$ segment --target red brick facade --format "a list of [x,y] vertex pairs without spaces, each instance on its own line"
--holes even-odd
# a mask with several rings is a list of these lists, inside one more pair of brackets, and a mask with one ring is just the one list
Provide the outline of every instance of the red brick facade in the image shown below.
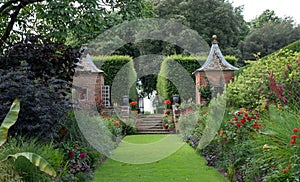
[[203,99],[201,99],[201,96],[198,88],[206,86],[207,82],[206,84],[207,81],[205,77],[209,80],[211,86],[224,86],[224,85],[229,83],[232,79],[233,81],[233,71],[209,71],[203,72],[197,72],[195,73],[196,81],[196,103],[198,104],[203,103]]

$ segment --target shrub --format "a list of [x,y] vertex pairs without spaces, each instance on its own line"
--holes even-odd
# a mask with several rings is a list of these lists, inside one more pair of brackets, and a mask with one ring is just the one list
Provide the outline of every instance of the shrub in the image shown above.
[[[41,144],[37,142],[37,139],[33,139],[29,141],[22,138],[13,139],[15,138],[11,138],[4,146],[0,148],[0,160],[6,159],[7,155],[20,153],[24,151],[27,153],[31,152],[36,154],[42,157],[57,171],[58,171],[63,162],[63,154],[60,150],[55,148],[52,144]],[[10,159],[6,162],[12,164],[12,170],[15,170],[23,180],[28,181],[51,181],[51,177],[47,174],[41,171],[28,160],[23,157],[19,157],[14,161]]]
[[[265,103],[265,97],[264,99],[265,92],[261,92],[265,89],[265,91],[270,91],[269,86],[269,74],[271,71],[278,83],[282,83],[288,85],[293,85],[294,89],[299,89],[300,82],[300,78],[298,72],[299,64],[300,63],[296,61],[300,58],[300,53],[295,53],[291,51],[287,50],[280,50],[280,51],[264,60],[260,60],[255,62],[251,64],[246,68],[239,75],[234,77],[234,82],[229,83],[226,90],[228,98],[228,105],[238,107],[242,107],[246,105],[254,108],[261,105]],[[289,72],[288,78],[283,74],[287,69],[287,65],[289,65],[292,67],[286,72]]]
[[22,99],[21,109],[17,123],[13,127],[10,131],[10,134],[15,134],[19,131],[18,135],[23,135],[37,137],[44,140],[50,141],[58,138],[58,130],[60,127],[60,121],[71,108],[71,102],[69,97],[71,92],[71,83],[74,72],[75,65],[80,55],[77,49],[73,49],[62,44],[52,42],[36,37],[30,37],[23,41],[12,46],[6,50],[4,54],[0,55],[0,106],[0,121],[2,121],[6,114],[12,101],[16,98]]
[[223,57],[225,58],[225,60],[229,63],[234,66],[237,66],[237,62],[238,60],[235,56],[227,55]]

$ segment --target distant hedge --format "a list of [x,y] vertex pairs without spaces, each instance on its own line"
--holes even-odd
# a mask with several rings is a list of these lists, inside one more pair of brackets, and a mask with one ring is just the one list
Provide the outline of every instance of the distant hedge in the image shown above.
[[158,77],[157,88],[159,95],[166,99],[171,99],[174,94],[179,94],[182,99],[187,99],[195,97],[195,77],[192,73],[200,67],[204,63],[206,58],[199,58],[190,56],[174,55],[170,56],[163,60],[160,71]]
[[134,101],[137,99],[136,88],[136,79],[137,75],[135,70],[134,67],[133,60],[131,57],[127,56],[99,56],[95,57],[92,57],[92,58],[94,62],[97,67],[105,72],[105,85],[110,85],[112,89],[116,88],[118,89],[113,90],[112,94],[112,98],[114,97],[118,99],[120,101],[121,97],[125,95],[125,94],[128,95],[128,90],[130,90],[129,92],[129,96],[130,100]]
[[234,66],[237,66],[237,62],[238,60],[235,56],[227,55],[223,57],[225,58],[225,60],[229,63]]

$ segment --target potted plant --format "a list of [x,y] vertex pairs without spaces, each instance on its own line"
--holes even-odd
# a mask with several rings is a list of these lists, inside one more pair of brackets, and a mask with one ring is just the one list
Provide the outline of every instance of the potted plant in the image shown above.
[[168,123],[169,117],[166,113],[163,117],[163,121],[162,126],[163,129],[168,129]]
[[164,101],[165,107],[164,114],[170,115],[171,111],[171,101],[168,99]]
[[137,101],[133,101],[129,103],[130,105],[131,112],[132,110],[137,116],[138,112],[138,108]]
[[173,122],[168,124],[168,128],[170,132],[173,132],[175,127],[175,124]]

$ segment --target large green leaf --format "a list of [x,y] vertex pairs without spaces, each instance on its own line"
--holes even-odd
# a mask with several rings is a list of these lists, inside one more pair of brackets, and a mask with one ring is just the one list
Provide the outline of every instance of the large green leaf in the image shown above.
[[26,158],[27,159],[34,165],[38,167],[39,167],[40,170],[50,175],[51,176],[56,177],[56,172],[53,168],[44,158],[37,154],[29,152],[20,152],[22,153],[17,153],[13,155],[8,155],[6,159],[2,161],[4,161],[10,158],[14,158],[14,160],[21,156]]
[[3,121],[2,125],[0,127],[0,146],[1,146],[6,142],[8,134],[8,129],[13,125],[14,125],[17,120],[20,108],[20,101],[17,99],[16,98],[11,106],[11,107],[4,120]]

